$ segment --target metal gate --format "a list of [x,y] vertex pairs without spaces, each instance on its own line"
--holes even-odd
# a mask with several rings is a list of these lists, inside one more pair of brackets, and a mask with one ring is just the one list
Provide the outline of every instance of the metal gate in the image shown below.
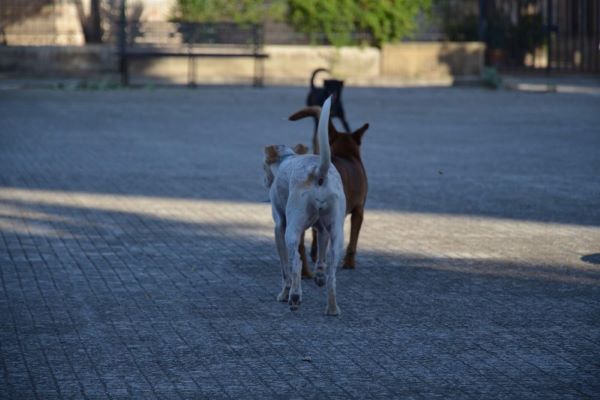
[[600,73],[600,0],[481,0],[482,31],[487,45],[486,62],[505,70],[543,70],[550,72]]

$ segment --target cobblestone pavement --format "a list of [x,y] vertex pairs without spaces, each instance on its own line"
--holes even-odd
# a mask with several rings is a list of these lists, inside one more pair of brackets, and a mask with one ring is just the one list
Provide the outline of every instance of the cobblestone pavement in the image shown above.
[[600,398],[600,265],[583,261],[600,252],[600,97],[580,95],[495,92],[476,89],[346,89],[346,108],[351,126],[371,122],[362,147],[370,181],[370,195],[355,271],[338,271],[339,318],[325,317],[325,291],[304,280],[304,302],[297,313],[275,301],[280,275],[266,193],[260,182],[263,144],[308,142],[312,123],[285,120],[304,100],[304,88],[212,88],[194,90],[40,91],[0,91],[0,398],[20,399],[89,398],[209,398],[510,398]]

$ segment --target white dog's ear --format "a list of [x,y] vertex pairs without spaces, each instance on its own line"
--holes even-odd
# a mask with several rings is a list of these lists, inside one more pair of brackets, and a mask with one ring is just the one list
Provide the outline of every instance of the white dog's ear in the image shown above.
[[265,163],[264,165],[263,163],[263,167],[265,174],[263,182],[266,188],[268,189],[271,187],[274,180],[274,175],[272,171],[271,172],[271,167]]
[[297,144],[293,147],[293,151],[297,154],[300,155],[307,154],[308,152],[308,147],[302,144]]
[[280,159],[280,155],[277,149],[277,146],[273,145],[269,145],[271,146],[266,146],[264,150],[265,154],[265,163],[268,164],[272,164],[278,162]]

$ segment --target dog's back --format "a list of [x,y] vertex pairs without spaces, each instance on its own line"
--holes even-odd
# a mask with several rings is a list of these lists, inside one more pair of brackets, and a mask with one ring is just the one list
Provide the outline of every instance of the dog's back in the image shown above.
[[[338,199],[340,193],[344,193],[341,178],[338,172],[331,164],[331,152],[328,135],[329,112],[331,105],[331,98],[325,102],[319,121],[318,132],[318,139],[321,150],[320,155],[284,156],[280,164],[270,192],[272,202],[275,207],[287,206],[292,202],[298,206],[310,208],[313,218],[307,222],[307,227],[314,223],[314,219],[330,211],[330,207],[343,203],[345,208],[345,199]],[[295,193],[303,193],[302,199],[289,199]]]

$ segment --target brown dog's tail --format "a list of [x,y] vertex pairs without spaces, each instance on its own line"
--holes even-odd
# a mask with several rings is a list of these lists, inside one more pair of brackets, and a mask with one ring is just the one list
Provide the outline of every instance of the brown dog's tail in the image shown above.
[[[321,115],[321,107],[317,106],[309,106],[301,109],[289,116],[289,121],[296,121],[304,118],[311,117],[313,118],[315,125],[315,129],[313,132],[313,136],[312,140],[313,146],[313,154],[319,154],[319,144],[317,140],[317,127],[320,115]],[[328,135],[331,142],[331,135],[337,132],[333,124],[329,118],[328,125]]]
[[321,113],[321,107],[317,106],[309,106],[304,108],[303,108],[289,116],[289,120],[294,121],[308,117],[312,117],[317,122],[319,118]]
[[314,70],[311,76],[310,83],[311,90],[315,88],[314,81],[315,78],[318,73],[323,72],[330,72],[328,69],[324,68],[319,68],[315,70]]

